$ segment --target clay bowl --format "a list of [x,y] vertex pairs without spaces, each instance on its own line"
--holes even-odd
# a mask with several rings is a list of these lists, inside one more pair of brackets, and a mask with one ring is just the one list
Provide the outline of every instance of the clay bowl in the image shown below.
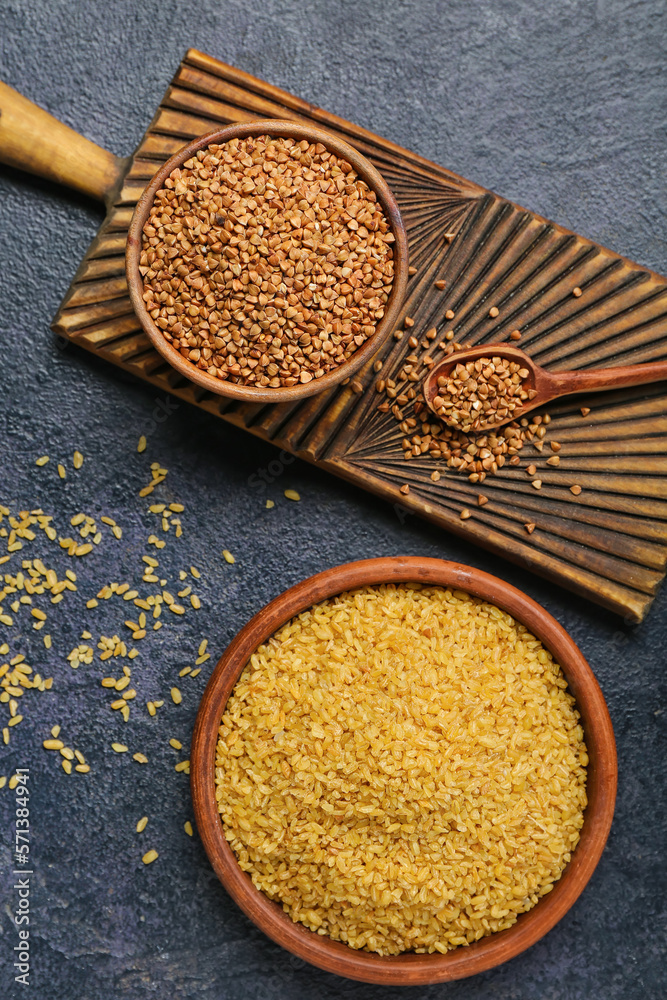
[[[347,142],[321,128],[283,120],[259,120],[248,123],[238,123],[209,132],[186,145],[166,162],[153,177],[136,206],[128,232],[126,255],[126,274],[130,298],[137,317],[155,349],[183,376],[205,389],[216,394],[249,402],[271,403],[290,402],[330,389],[355,373],[375,354],[394,329],[404,300],[408,274],[408,254],[407,237],[397,204],[385,180],[370,162]],[[375,332],[355,353],[350,359],[325,375],[308,383],[284,388],[257,388],[223,381],[204,372],[182,356],[164,337],[149,315],[143,300],[143,283],[139,268],[142,231],[151,209],[155,195],[171,172],[209,144],[264,134],[322,143],[327,149],[350,162],[358,174],[376,194],[394,235],[394,282],[383,317],[377,325]]]
[[[219,661],[205,691],[197,716],[191,752],[191,783],[197,827],[214,870],[230,895],[247,915],[267,936],[300,958],[320,968],[354,980],[384,985],[421,985],[468,977],[499,965],[533,945],[559,921],[580,895],[599,861],[611,826],[616,792],[617,768],[614,734],[605,701],[593,673],[574,641],[553,617],[527,595],[499,579],[474,568],[430,558],[396,557],[355,562],[325,571],[290,588],[263,608],[237,635]],[[218,726],[228,698],[251,653],[278,628],[315,603],[351,588],[391,582],[419,582],[461,589],[499,606],[522,623],[543,642],[561,665],[580,713],[589,755],[587,795],[588,801],[580,840],[565,871],[552,890],[510,928],[444,954],[404,954],[390,957],[354,950],[293,922],[280,906],[255,888],[248,875],[241,870],[226,840],[215,800],[214,765]]]

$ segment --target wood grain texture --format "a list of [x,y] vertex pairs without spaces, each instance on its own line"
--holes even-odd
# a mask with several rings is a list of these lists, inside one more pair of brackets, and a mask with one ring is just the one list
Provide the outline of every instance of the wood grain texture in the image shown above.
[[[611,826],[616,795],[617,765],[613,728],[602,693],[589,666],[573,640],[545,610],[525,594],[501,580],[471,567],[430,558],[395,557],[360,561],[327,570],[292,587],[267,605],[239,632],[220,659],[210,679],[199,707],[191,749],[191,783],[197,828],[215,872],[238,905],[269,937],[301,958],[327,971],[365,982],[392,985],[418,985],[460,979],[490,969],[522,952],[546,934],[577,900],[598,863]],[[285,623],[317,602],[356,587],[403,582],[417,582],[461,589],[503,608],[541,640],[561,666],[580,712],[589,758],[587,785],[588,801],[581,838],[566,869],[552,891],[521,917],[513,927],[446,954],[405,954],[387,957],[352,949],[293,922],[281,906],[255,888],[248,875],[241,870],[224,834],[216,802],[214,776],[218,728],[230,693],[254,650]]]
[[106,202],[108,207],[112,204],[130,161],[121,159],[80,135],[4,83],[0,80],[0,162],[29,172],[52,181],[66,185],[86,195]]
[[[280,118],[321,125],[355,145],[380,170],[396,197],[407,231],[411,265],[417,269],[409,282],[404,312],[415,320],[414,332],[453,329],[457,340],[473,345],[505,340],[516,327],[522,330],[521,347],[538,363],[556,372],[667,360],[667,280],[426,160],[283,91],[194,50],[188,51],[128,169],[103,225],[87,253],[52,325],[56,332],[146,381],[430,520],[636,622],[645,616],[663,577],[667,558],[667,391],[663,384],[563,400],[551,405],[550,437],[563,443],[560,466],[539,471],[544,485],[538,495],[530,486],[524,468],[539,456],[530,445],[521,454],[521,464],[485,481],[486,507],[476,507],[478,488],[450,469],[437,484],[429,479],[437,464],[425,455],[406,463],[400,444],[403,435],[392,415],[378,412],[371,362],[357,374],[365,389],[360,395],[340,386],[298,403],[266,406],[220,399],[177,376],[153,349],[133,313],[123,274],[126,234],[134,206],[157,168],[187,141],[222,124],[262,117]],[[410,349],[406,339],[388,341],[381,352],[384,376],[400,370]],[[474,511],[469,521],[458,518],[462,506]],[[584,488],[577,498],[568,489],[574,481]],[[522,527],[527,521],[537,524],[531,536]],[[443,292],[433,286],[438,278],[447,281]],[[500,316],[491,320],[488,308],[496,305]],[[404,482],[411,487],[407,498],[398,491]],[[448,308],[456,314],[452,323],[443,318]],[[585,419],[579,407],[591,406]]]

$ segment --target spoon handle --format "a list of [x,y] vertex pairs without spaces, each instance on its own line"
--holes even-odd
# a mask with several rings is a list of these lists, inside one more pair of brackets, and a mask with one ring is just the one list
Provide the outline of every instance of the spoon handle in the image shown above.
[[559,395],[564,395],[587,391],[599,391],[644,384],[663,380],[667,380],[667,360],[634,365],[586,370],[551,373],[557,385],[557,391]]

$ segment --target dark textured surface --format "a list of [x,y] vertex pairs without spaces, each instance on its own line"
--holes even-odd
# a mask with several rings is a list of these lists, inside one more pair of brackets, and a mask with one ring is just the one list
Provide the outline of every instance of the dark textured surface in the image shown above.
[[[33,864],[31,993],[40,1000],[129,997],[295,1000],[405,996],[413,1000],[576,1000],[660,998],[664,993],[664,716],[665,594],[658,597],[645,625],[632,629],[614,617],[297,462],[278,469],[275,451],[183,404],[164,421],[151,392],[70,347],[60,350],[47,326],[102,216],[96,205],[5,170],[0,175],[0,341],[2,348],[0,427],[0,501],[15,510],[41,506],[67,535],[69,518],[78,511],[112,514],[125,530],[119,543],[106,534],[97,552],[77,564],[79,591],[48,612],[54,644],[48,655],[24,611],[6,637],[38,670],[55,678],[52,693],[25,695],[25,719],[0,751],[0,775],[30,766]],[[196,680],[182,679],[183,705],[172,706],[167,691],[206,635],[214,658],[248,617],[279,591],[306,575],[349,559],[400,552],[458,559],[504,576],[543,603],[573,634],[595,670],[612,711],[620,757],[619,803],[610,841],[591,883],[571,912],[544,940],[510,964],[469,981],[400,991],[346,982],[294,961],[254,929],[217,884],[197,839],[185,836],[182,823],[191,816],[187,778],[174,773],[170,736],[187,743],[211,660]],[[90,138],[123,155],[138,142],[186,47],[193,45],[391,138],[660,272],[667,270],[664,236],[664,5],[661,0],[537,3],[488,0],[479,3],[259,2],[141,3],[4,0],[0,7],[0,77]],[[123,632],[127,608],[117,600],[87,613],[84,600],[108,580],[136,581],[147,534],[156,526],[137,494],[154,459],[171,470],[156,499],[185,502],[183,539],[171,539],[159,557],[166,577],[193,563],[202,570],[202,607],[143,639],[132,673],[139,701],[168,695],[157,719],[138,706],[128,727],[116,718],[98,678],[111,671],[98,661],[73,672],[65,660],[85,627],[96,637]],[[10,870],[14,798],[6,788],[0,792],[0,995],[19,996],[28,991],[12,983],[15,894]],[[94,773],[68,777],[40,744],[57,721],[68,741],[85,752]],[[62,574],[69,560],[41,537],[28,554],[48,556]],[[146,767],[111,752],[113,738],[149,755]],[[87,457],[81,473],[70,469],[75,446]],[[161,855],[146,869],[139,857],[152,845]],[[300,505],[282,498],[287,486],[301,491]],[[54,464],[67,458],[68,480],[60,482]],[[150,438],[145,455],[135,454],[141,432]],[[142,836],[133,831],[143,813],[151,818]],[[225,546],[238,560],[230,567],[220,558]],[[43,452],[53,457],[43,470],[33,464]]]

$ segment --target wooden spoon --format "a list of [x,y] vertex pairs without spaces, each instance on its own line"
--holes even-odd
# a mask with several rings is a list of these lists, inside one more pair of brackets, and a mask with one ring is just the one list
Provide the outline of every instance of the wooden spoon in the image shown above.
[[489,343],[455,352],[433,368],[423,383],[423,391],[426,403],[439,419],[443,419],[434,406],[433,400],[438,394],[438,378],[449,377],[456,365],[494,356],[518,363],[530,373],[524,382],[526,390],[536,390],[536,395],[522,406],[516,408],[512,414],[499,421],[480,421],[474,432],[496,428],[522,417],[528,412],[562,396],[578,393],[600,391],[626,387],[659,381],[667,379],[667,361],[653,362],[638,365],[560,372],[550,372],[539,365],[520,349],[508,343]]

